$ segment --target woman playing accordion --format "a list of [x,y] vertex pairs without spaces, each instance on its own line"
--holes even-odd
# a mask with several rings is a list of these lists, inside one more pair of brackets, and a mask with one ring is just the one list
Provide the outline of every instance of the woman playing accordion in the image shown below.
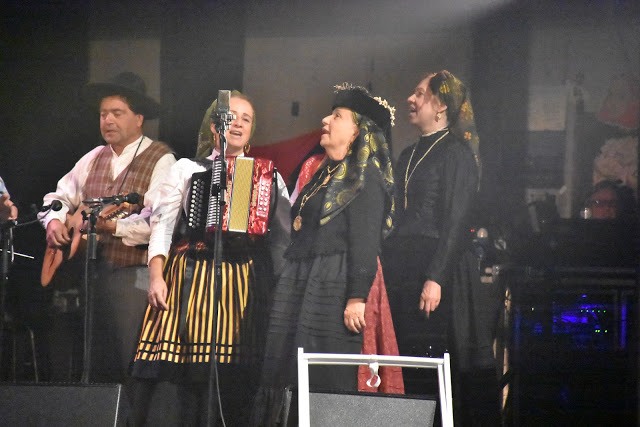
[[[207,389],[214,344],[222,410],[228,425],[243,425],[253,397],[263,348],[269,298],[275,276],[279,273],[282,255],[289,242],[288,220],[289,206],[288,195],[283,179],[274,171],[277,182],[275,212],[270,212],[269,233],[264,236],[223,231],[222,277],[217,322],[214,318],[214,290],[216,286],[213,249],[213,232],[189,225],[193,210],[209,204],[207,196],[194,209],[193,198],[195,177],[212,176],[211,168],[219,154],[219,137],[210,117],[216,106],[215,102],[206,112],[200,134],[199,160],[183,159],[177,162],[163,185],[164,197],[155,205],[151,220],[152,228],[149,250],[150,285],[149,302],[133,367],[133,375],[147,385],[146,398],[136,397],[141,404],[134,409],[138,423],[144,421],[153,385],[159,381],[171,381],[178,384],[179,418],[189,425],[205,424],[207,414]],[[235,116],[226,132],[227,144],[226,154],[230,170],[245,156],[255,125],[254,109],[248,98],[233,90],[229,104],[230,110]]]

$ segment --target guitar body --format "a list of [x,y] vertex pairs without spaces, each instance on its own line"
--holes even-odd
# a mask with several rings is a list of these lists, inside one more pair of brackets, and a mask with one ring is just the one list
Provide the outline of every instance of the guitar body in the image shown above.
[[[74,214],[67,214],[67,219],[65,224],[71,238],[71,243],[64,247],[47,247],[45,251],[41,273],[41,282],[42,286],[47,286],[52,280],[57,270],[62,263],[74,257],[86,239],[85,222],[83,216],[83,212],[89,208],[85,205],[81,205]],[[114,205],[110,205],[104,208],[100,215],[103,219],[116,221],[129,215],[129,203],[124,203],[119,206]]]

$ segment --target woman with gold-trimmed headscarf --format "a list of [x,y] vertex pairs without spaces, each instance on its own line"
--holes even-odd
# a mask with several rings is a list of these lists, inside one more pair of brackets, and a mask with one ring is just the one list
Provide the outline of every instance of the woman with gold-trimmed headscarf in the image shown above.
[[[471,245],[472,210],[479,187],[480,165],[478,154],[479,142],[467,87],[450,72],[444,70],[429,75],[420,82],[408,99],[409,121],[421,131],[422,135],[418,142],[408,147],[400,154],[395,168],[396,186],[395,196],[396,218],[392,235],[385,241],[382,260],[400,354],[404,356],[439,357],[447,350],[451,355],[454,379],[460,380],[467,373],[471,373],[475,383],[453,394],[455,399],[471,397],[461,406],[458,400],[453,404],[463,425],[499,425],[498,392],[492,346],[499,305],[487,286],[480,282],[478,262]],[[422,370],[404,369],[406,394],[422,394],[430,392],[424,386],[429,383]],[[476,398],[484,407],[476,407],[475,420],[466,419],[460,416],[470,400]]]
[[[290,206],[286,186],[281,176],[276,171],[277,185],[276,213],[272,213],[267,236],[255,236],[244,233],[223,232],[222,278],[217,323],[214,317],[214,289],[218,286],[215,279],[212,233],[184,233],[183,220],[187,218],[189,195],[193,177],[211,170],[211,164],[219,155],[219,136],[211,117],[216,107],[215,101],[205,113],[200,132],[196,159],[182,159],[177,162],[162,185],[163,197],[159,197],[153,209],[149,250],[150,289],[148,294],[149,302],[132,371],[133,376],[150,389],[160,380],[178,383],[179,420],[186,425],[205,425],[209,416],[218,417],[220,413],[208,414],[210,366],[215,353],[222,414],[228,425],[246,425],[259,375],[259,365],[262,359],[270,293],[274,285],[274,278],[282,264],[282,253],[289,243],[288,217]],[[250,100],[238,91],[232,91],[228,110],[235,116],[226,132],[226,158],[243,156],[248,152],[249,140],[255,128],[255,113]],[[139,392],[136,401],[136,425],[143,423],[147,415],[151,390]]]
[[[338,87],[332,113],[323,119],[321,143],[326,152],[326,158],[311,179],[302,189],[291,210],[292,242],[285,254],[285,265],[275,290],[267,339],[262,378],[252,418],[254,425],[272,425],[283,421],[288,392],[297,382],[296,366],[297,348],[302,346],[306,352],[341,353],[359,354],[362,347],[365,305],[377,268],[377,260],[382,240],[391,228],[393,179],[389,145],[394,109],[383,100],[370,95],[366,89],[345,84]],[[357,390],[357,366],[316,366],[309,368],[311,390]]]

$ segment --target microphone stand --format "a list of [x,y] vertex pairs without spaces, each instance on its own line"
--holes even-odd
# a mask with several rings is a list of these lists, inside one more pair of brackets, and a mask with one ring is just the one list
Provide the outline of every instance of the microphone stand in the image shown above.
[[4,350],[4,332],[5,330],[11,322],[11,318],[6,312],[6,298],[9,275],[9,268],[10,262],[9,257],[9,253],[13,254],[12,246],[13,236],[13,228],[15,225],[15,221],[7,221],[0,224],[2,255],[2,265],[1,272],[2,276],[0,282],[0,359],[1,361]]
[[103,203],[92,205],[89,212],[83,211],[83,219],[88,222],[89,228],[87,235],[87,243],[83,286],[84,296],[84,317],[83,354],[83,369],[81,379],[81,384],[88,384],[91,368],[92,329],[93,323],[93,290],[89,282],[95,279],[97,252],[97,234],[96,225],[99,214],[105,206]]
[[[233,115],[228,113],[216,113],[214,117],[215,128],[219,135],[220,147],[220,156],[221,166],[220,171],[219,184],[216,189],[218,194],[219,207],[214,238],[214,265],[215,277],[214,281],[215,285],[213,299],[213,315],[214,331],[211,345],[210,364],[210,370],[208,392],[207,425],[211,427],[217,425],[216,412],[217,407],[220,411],[223,424],[225,424],[220,397],[216,355],[217,351],[218,323],[218,307],[221,299],[223,247],[222,234],[224,211],[226,203],[225,197],[227,188],[226,131],[230,126]],[[214,188],[211,188],[211,194],[214,194]],[[212,173],[215,173],[215,168],[212,167]],[[214,176],[211,183],[215,182]]]
[[94,288],[90,286],[90,282],[95,282],[96,276],[97,242],[97,233],[96,226],[99,215],[106,206],[112,204],[119,205],[127,200],[128,197],[135,195],[136,204],[138,196],[135,192],[121,198],[116,196],[105,198],[83,200],[83,203],[89,207],[89,211],[82,211],[83,220],[88,223],[87,242],[85,262],[83,286],[84,298],[84,320],[83,343],[83,369],[80,382],[83,384],[88,384],[91,370],[93,323]]
[[[7,291],[9,283],[9,272],[15,256],[33,260],[35,256],[16,252],[13,246],[14,238],[13,232],[15,228],[31,225],[39,220],[33,219],[23,221],[23,217],[14,220],[0,221],[0,236],[1,266],[0,271],[2,276],[0,279],[0,365],[4,353],[5,335],[4,337],[5,330],[17,327],[16,321],[7,313],[6,306]],[[34,361],[35,381],[38,382],[37,364]],[[14,368],[14,382],[15,380],[15,366]]]

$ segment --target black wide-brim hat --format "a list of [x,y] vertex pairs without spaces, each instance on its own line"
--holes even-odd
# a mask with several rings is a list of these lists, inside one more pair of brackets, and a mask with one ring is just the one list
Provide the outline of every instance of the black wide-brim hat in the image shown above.
[[157,118],[160,114],[161,107],[158,102],[146,94],[146,85],[143,79],[133,72],[124,72],[117,75],[108,82],[100,83],[93,83],[89,84],[84,88],[83,97],[87,102],[93,105],[98,106],[104,97],[120,95],[128,100],[129,106],[135,113],[143,115],[147,119],[152,119]]
[[368,117],[380,127],[385,133],[389,131],[393,124],[395,108],[388,105],[388,103],[380,98],[373,97],[365,88],[358,86],[354,86],[349,83],[344,83],[341,85],[335,86],[336,90],[336,96],[332,108],[343,107],[351,110]]

